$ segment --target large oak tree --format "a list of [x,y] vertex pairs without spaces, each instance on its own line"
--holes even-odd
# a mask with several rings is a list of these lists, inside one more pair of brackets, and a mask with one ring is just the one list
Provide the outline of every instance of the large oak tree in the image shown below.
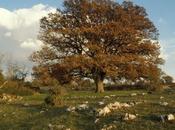
[[64,9],[50,14],[46,17],[42,18],[40,24],[40,29],[39,38],[43,43],[44,45],[41,50],[34,53],[31,57],[33,61],[39,64],[39,66],[46,67],[52,76],[64,82],[81,78],[90,78],[94,80],[96,84],[96,92],[104,92],[103,82],[105,78],[109,78],[113,79],[117,77],[123,77],[127,79],[139,79],[140,77],[151,80],[158,77],[159,73],[159,69],[158,67],[162,62],[161,58],[159,58],[160,48],[158,41],[158,32],[155,26],[149,19],[145,9],[142,7],[126,1],[120,4],[111,0],[64,0]]

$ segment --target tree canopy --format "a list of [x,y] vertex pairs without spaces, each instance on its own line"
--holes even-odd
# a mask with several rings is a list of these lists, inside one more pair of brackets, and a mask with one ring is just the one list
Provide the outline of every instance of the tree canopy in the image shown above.
[[162,59],[159,57],[160,53],[160,46],[158,40],[158,31],[152,22],[148,17],[148,15],[143,7],[134,4],[134,3],[126,1],[120,4],[111,0],[64,0],[64,10],[59,10],[55,13],[50,13],[47,17],[43,17],[40,22],[40,29],[39,38],[43,43],[44,45],[42,49],[32,54],[31,59],[39,65],[47,68],[51,75],[60,81],[65,82],[72,80],[76,80],[80,78],[89,78],[94,80],[96,84],[96,92],[104,92],[103,83],[104,79],[108,78],[110,79],[123,78],[135,80],[136,79],[143,78],[149,80],[157,79],[161,70],[157,67],[162,63]]

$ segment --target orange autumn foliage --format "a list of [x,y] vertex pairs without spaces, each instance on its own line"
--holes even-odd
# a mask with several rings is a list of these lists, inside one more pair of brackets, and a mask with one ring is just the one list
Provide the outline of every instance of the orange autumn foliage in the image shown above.
[[158,31],[147,15],[146,10],[142,7],[126,1],[120,4],[111,0],[65,0],[64,5],[64,10],[59,10],[55,13],[51,13],[46,17],[42,18],[40,24],[40,30],[39,39],[43,42],[44,46],[41,50],[34,53],[31,57],[33,61],[43,66],[47,66],[50,70],[50,74],[59,80],[63,81],[64,79],[67,81],[82,78],[90,78],[94,80],[96,84],[96,92],[104,92],[103,83],[104,79],[107,78],[124,77],[128,79],[136,79],[142,77],[146,79],[150,78],[150,75],[158,79],[160,70],[157,65],[162,64],[162,59],[159,58],[160,52],[160,48],[158,40]]

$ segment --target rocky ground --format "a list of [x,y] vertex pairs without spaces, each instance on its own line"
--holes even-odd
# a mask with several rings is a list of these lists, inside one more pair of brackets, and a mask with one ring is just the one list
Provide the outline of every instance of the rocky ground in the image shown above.
[[147,93],[147,91],[120,91],[106,92],[102,94],[96,94],[92,92],[73,92],[63,97],[64,105],[59,107],[49,107],[44,104],[44,98],[48,95],[42,94],[35,94],[31,96],[22,96],[9,95],[4,93],[0,95],[0,129],[3,130],[13,129],[14,130],[141,130],[171,130],[175,129],[175,89],[169,89],[164,91],[160,92]]

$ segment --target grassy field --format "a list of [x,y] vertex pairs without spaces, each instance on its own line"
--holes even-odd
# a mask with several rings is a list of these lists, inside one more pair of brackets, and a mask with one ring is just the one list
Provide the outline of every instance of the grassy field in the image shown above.
[[[73,92],[63,97],[65,105],[61,107],[49,107],[44,104],[44,98],[48,95],[42,94],[35,94],[31,96],[24,96],[22,100],[11,103],[0,102],[0,130],[62,130],[100,130],[106,125],[114,124],[117,127],[113,130],[175,130],[175,122],[167,122],[169,121],[163,123],[160,119],[160,115],[171,114],[169,113],[175,114],[175,90],[171,89],[172,90],[161,91],[163,92],[154,92],[150,94],[142,95],[143,92],[146,93],[148,92],[139,90],[135,91],[120,91],[106,92],[102,94],[96,94],[92,92]],[[122,109],[115,111],[104,117],[100,117],[98,123],[94,123],[96,119],[95,115],[93,111],[98,108],[103,108],[97,103],[101,101],[105,102],[104,106],[109,103],[112,103],[116,101],[123,102],[143,102],[130,108]],[[67,111],[67,107],[72,106],[76,106],[83,103],[86,102],[89,107],[88,109],[79,111],[71,112]],[[120,119],[125,113],[138,114],[136,120],[132,121],[124,121]],[[160,102],[168,102],[167,106],[160,105]],[[137,96],[131,96],[132,93],[137,93]],[[110,97],[104,97],[108,95]]]

